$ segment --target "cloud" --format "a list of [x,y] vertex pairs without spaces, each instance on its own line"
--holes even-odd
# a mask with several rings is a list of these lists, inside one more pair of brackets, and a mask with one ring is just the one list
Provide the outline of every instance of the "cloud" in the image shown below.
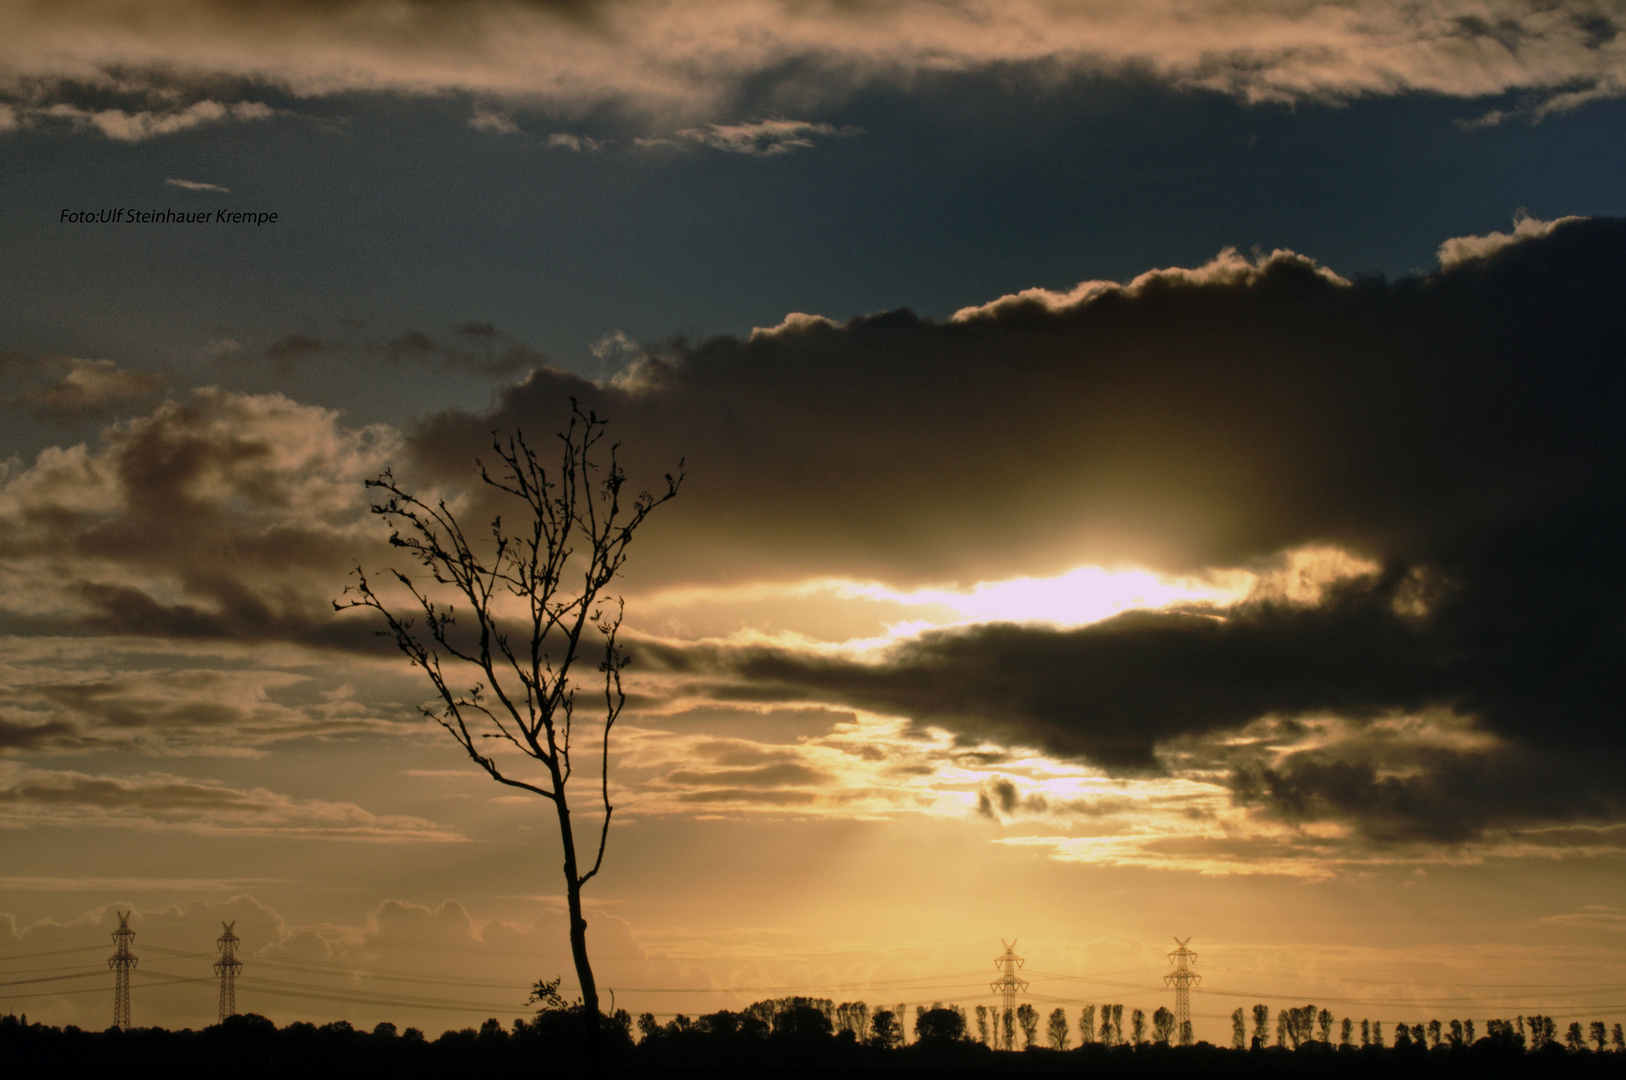
[[0,552],[5,553],[0,611],[14,629],[46,627],[198,640],[323,640],[329,628],[346,637],[352,624],[333,625],[329,603],[354,561],[380,539],[370,527],[361,481],[380,472],[395,446],[394,433],[380,426],[350,431],[339,426],[337,415],[274,395],[246,396],[206,388],[104,431],[99,450],[85,445],[47,449],[32,464],[11,469],[0,485]]
[[782,154],[796,149],[813,147],[813,136],[851,135],[857,133],[857,129],[847,128],[837,129],[830,124],[784,119],[766,119],[729,125],[715,124],[678,131],[676,137],[727,152],[758,156]]
[[[718,110],[750,87],[767,87],[767,97],[801,101],[837,96],[873,79],[907,80],[920,72],[1025,65],[1042,72],[1143,72],[1182,86],[1212,88],[1258,101],[1419,92],[1475,97],[1520,90],[1543,95],[1554,110],[1622,92],[1623,45],[1618,17],[1585,0],[1530,5],[1504,0],[1450,0],[1423,6],[1396,0],[1297,3],[1285,0],[1239,5],[1225,0],[1131,3],[1103,0],[1067,5],[1018,0],[992,6],[901,0],[859,4],[762,0],[662,3],[651,0],[494,0],[490,3],[403,6],[383,0],[279,7],[243,0],[171,0],[158,20],[112,0],[11,4],[5,17],[0,72],[21,93],[72,80],[90,86],[145,79],[203,83],[224,77],[274,85],[301,95],[387,91],[413,93],[454,91],[573,108],[604,101],[695,113]],[[170,113],[108,115],[89,122],[116,138],[136,138],[218,118],[223,104],[207,100]]]
[[16,112],[25,126],[39,120],[66,122],[81,130],[95,130],[110,139],[122,142],[139,142],[153,137],[173,134],[200,126],[233,120],[243,122],[269,119],[275,111],[261,102],[242,101],[227,105],[217,101],[205,99],[180,108],[130,111],[120,108],[88,109],[61,101],[42,107],[18,108]]
[[549,147],[566,149],[578,152],[583,150],[594,151],[600,150],[605,144],[598,140],[572,133],[562,132],[555,132],[549,134],[544,144]]
[[302,799],[258,788],[243,791],[211,780],[199,780],[157,773],[126,777],[41,769],[0,762],[0,829],[49,826],[64,828],[107,827],[175,830],[208,835],[228,834],[385,842],[444,842],[462,840],[460,834],[416,817],[374,814],[354,804],[317,799]]
[[1541,221],[1522,211],[1515,216],[1515,227],[1511,233],[1493,232],[1483,236],[1472,236],[1450,239],[1440,246],[1437,255],[1441,267],[1453,267],[1475,260],[1483,260],[1512,245],[1548,236],[1554,229],[1582,219],[1574,217],[1566,217],[1550,221]]
[[444,371],[493,379],[508,379],[540,366],[546,366],[549,360],[543,353],[515,340],[488,323],[465,323],[454,328],[451,342],[439,340],[420,330],[407,331],[386,339],[338,339],[318,337],[304,333],[289,334],[256,351],[257,356],[283,375],[310,361],[331,362],[335,359],[392,364],[430,364]]
[[216,184],[175,178],[165,179],[165,184],[182,188],[187,190],[202,191],[212,191],[226,193],[230,193],[230,189]]
[[484,107],[476,107],[468,123],[475,130],[497,135],[511,135],[520,134],[521,130],[508,114],[500,110]]
[[[981,621],[946,629],[875,630],[862,650],[761,627],[707,641],[683,631],[638,634],[639,705],[835,706],[934,732],[961,751],[1022,747],[1129,776],[1206,777],[1207,797],[1281,831],[1335,828],[1374,844],[1469,843],[1516,832],[1529,850],[1602,850],[1590,833],[1620,818],[1622,761],[1613,733],[1625,586],[1613,538],[1626,496],[1618,344],[1626,335],[1626,223],[1608,219],[1516,224],[1512,236],[1447,241],[1438,270],[1393,281],[1346,279],[1293,252],[1239,255],[1114,283],[1012,294],[937,322],[902,310],[838,322],[803,316],[749,336],[647,346],[603,384],[539,366],[480,415],[449,409],[408,432],[345,428],[335,414],[280,398],[204,390],[107,429],[100,447],[53,448],[0,480],[0,545],[6,625],[35,634],[65,630],[239,646],[287,641],[359,655],[378,647],[364,618],[335,618],[327,606],[353,564],[390,565],[359,483],[390,463],[419,490],[447,493],[465,520],[489,520],[498,507],[469,480],[495,429],[558,430],[575,396],[608,417],[635,485],[688,460],[685,491],[643,531],[625,586],[635,594],[842,581],[899,597],[994,595],[975,584],[1056,578],[1081,566],[1136,566],[1165,575],[1251,574],[1259,584],[1245,602],[1180,602],[1088,622],[1052,612],[1043,625]],[[805,812],[877,813],[946,805],[971,814],[987,770],[948,791],[870,772],[873,797],[819,778],[859,776],[828,746],[812,756],[743,765],[693,757],[647,766],[651,807],[801,805]],[[170,723],[154,675],[144,686],[33,679],[3,722],[12,746],[78,746],[107,701],[138,702],[155,731]],[[232,706],[296,728],[305,714],[272,709],[286,692],[263,681]],[[494,327],[472,322],[454,332],[457,350],[500,357],[510,345]],[[381,359],[431,360],[448,347],[422,334],[377,343]],[[316,355],[336,345],[288,338],[288,354]],[[1266,721],[1282,725],[1267,744],[1239,735]]]
[[0,397],[0,405],[18,408],[40,417],[57,420],[106,417],[119,407],[151,399],[164,388],[164,378],[150,373],[130,370],[106,359],[92,360],[69,357],[42,357],[14,354],[0,357],[0,377],[7,382],[19,381],[23,384],[22,393]]
[[1151,272],[1128,284],[1002,298],[939,323],[902,310],[835,322],[805,316],[743,340],[725,337],[648,348],[604,386],[557,371],[537,370],[485,414],[440,413],[410,438],[418,467],[440,480],[461,479],[494,428],[557,429],[572,397],[592,402],[621,432],[634,481],[650,482],[686,458],[690,479],[681,498],[657,522],[633,572],[650,582],[844,579],[906,587],[1054,576],[1080,566],[1131,563],[1176,574],[1239,566],[1319,543],[1368,560],[1443,560],[1447,548],[1557,511],[1559,503],[1606,482],[1616,436],[1607,414],[1609,343],[1621,329],[1605,296],[1622,274],[1621,222],[1570,222],[1485,257],[1396,282],[1347,282],[1297,254],[1279,252],[1250,261],[1228,252],[1201,269]]
[[[1222,257],[1196,270],[1158,271],[1122,284],[1013,295],[936,322],[902,311],[835,322],[802,317],[767,332],[652,348],[604,386],[539,370],[482,416],[438,415],[413,434],[410,445],[425,475],[457,476],[492,426],[551,430],[574,395],[612,419],[635,479],[687,459],[688,486],[651,531],[635,572],[650,583],[872,581],[894,588],[997,581],[1125,562],[1176,573],[1278,568],[1277,585],[1236,606],[1131,612],[1083,627],[994,624],[913,633],[866,658],[774,640],[643,642],[639,652],[696,699],[841,705],[939,726],[969,740],[1032,746],[1121,770],[1160,770],[1171,744],[1198,737],[1237,801],[1286,823],[1344,822],[1374,842],[1458,841],[1546,822],[1609,822],[1626,810],[1613,731],[1626,585],[1612,539],[1626,496],[1618,349],[1626,324],[1615,298],[1626,286],[1626,222],[1521,222],[1511,235],[1447,241],[1438,270],[1392,282],[1344,279],[1293,253]],[[1483,746],[1358,748],[1367,736],[1251,763],[1224,757],[1221,737],[1263,718],[1336,718],[1370,734],[1398,716],[1450,715],[1492,740]],[[1323,580],[1285,569],[1283,552],[1328,551],[1344,567]]]

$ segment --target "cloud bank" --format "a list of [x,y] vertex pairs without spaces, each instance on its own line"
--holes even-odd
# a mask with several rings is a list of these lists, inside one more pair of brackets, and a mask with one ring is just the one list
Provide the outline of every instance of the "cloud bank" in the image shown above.
[[[994,4],[891,0],[858,4],[777,0],[666,3],[655,0],[482,0],[447,4],[353,0],[321,5],[279,5],[256,0],[175,0],[136,8],[112,0],[22,1],[0,13],[0,69],[15,98],[36,104],[63,83],[111,90],[202,85],[222,78],[274,85],[300,95],[382,91],[416,93],[459,91],[567,108],[609,101],[695,116],[716,112],[752,83],[789,103],[838,94],[869,79],[907,79],[920,72],[1022,65],[1047,73],[1140,71],[1182,86],[1216,89],[1252,100],[1292,100],[1415,91],[1471,97],[1521,89],[1545,95],[1546,108],[1563,108],[1622,92],[1623,50],[1619,6],[1582,0],[1533,5],[1505,0],[1453,0],[1422,6],[1397,0],[1256,3],[1095,0],[1066,6],[1027,0]],[[86,114],[82,119],[115,138],[137,138],[224,117],[223,104],[203,96],[158,112]]]
[[[1447,241],[1437,271],[1392,282],[1346,279],[1297,254],[1222,255],[1206,266],[1003,297],[938,322],[902,310],[838,322],[802,315],[758,333],[648,348],[602,385],[542,366],[478,414],[446,410],[406,432],[347,429],[335,414],[280,398],[202,390],[107,430],[102,447],[55,449],[9,469],[0,491],[8,625],[24,633],[92,633],[196,643],[294,643],[318,655],[377,647],[364,620],[335,618],[328,606],[352,564],[389,565],[359,483],[389,463],[410,486],[446,493],[466,520],[490,519],[470,469],[496,429],[558,430],[575,396],[608,416],[635,484],[688,459],[684,494],[647,527],[632,561],[632,632],[640,593],[838,580],[904,590],[1047,577],[1084,565],[1134,565],[1163,572],[1252,571],[1262,584],[1242,603],[1188,602],[1101,619],[967,625],[902,632],[862,650],[765,631],[722,637],[643,629],[639,710],[675,703],[842,708],[940,730],[964,752],[1023,746],[1123,777],[1179,777],[1289,831],[1330,827],[1375,844],[1474,843],[1492,835],[1548,853],[1611,850],[1626,798],[1617,729],[1625,589],[1614,528],[1626,502],[1626,392],[1618,346],[1626,337],[1626,221],[1523,222],[1509,235]],[[207,742],[206,725],[155,706],[165,687],[208,683],[182,671],[168,678],[22,680],[5,729],[18,748],[83,748],[125,715]],[[832,806],[848,747],[649,766],[648,797],[663,806]],[[317,713],[278,706],[280,691],[264,680],[230,705],[293,731]],[[956,782],[958,804],[970,810],[993,762]],[[890,808],[943,796],[901,782]]]

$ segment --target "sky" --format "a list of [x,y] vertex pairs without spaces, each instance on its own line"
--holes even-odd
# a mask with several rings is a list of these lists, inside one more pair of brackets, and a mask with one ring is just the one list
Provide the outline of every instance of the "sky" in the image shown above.
[[[216,1018],[215,941],[226,921],[242,941],[238,1007],[276,1020],[455,1028],[522,1015],[529,984],[571,971],[551,806],[493,783],[420,709],[433,693],[364,611],[333,610],[354,572],[406,568],[363,484],[384,471],[478,527],[505,510],[477,475],[496,430],[549,447],[577,399],[604,417],[634,486],[683,485],[640,529],[621,580],[630,700],[610,743],[615,817],[602,873],[587,886],[588,939],[601,992],[634,1013],[697,1014],[793,993],[882,1004],[993,1004],[994,959],[1014,940],[1037,1008],[1173,1006],[1167,953],[1189,936],[1204,982],[1192,997],[1197,1037],[1228,1044],[1234,1007],[1315,1003],[1357,1020],[1626,1019],[1626,790],[1620,707],[1626,314],[1626,4],[1577,0],[980,3],[973,0],[487,0],[449,3],[17,0],[0,18],[0,1009],[98,1030],[111,1022],[110,932],[132,912],[135,1024],[201,1027]],[[593,765],[574,779],[592,824]]]

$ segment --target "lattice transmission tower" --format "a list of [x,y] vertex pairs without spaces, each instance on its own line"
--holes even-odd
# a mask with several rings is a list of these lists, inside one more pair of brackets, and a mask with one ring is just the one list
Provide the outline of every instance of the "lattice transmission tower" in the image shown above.
[[1014,1049],[1014,1037],[1016,1002],[1016,995],[1027,990],[1029,984],[1016,974],[1026,961],[1014,953],[1015,940],[1008,944],[1002,941],[1005,946],[1005,953],[995,961],[995,966],[1002,969],[1002,975],[990,984],[990,989],[1001,994],[1003,1007],[995,1022],[995,1048]]
[[1190,937],[1183,940],[1175,938],[1178,948],[1167,955],[1176,970],[1164,977],[1165,984],[1175,988],[1176,996],[1175,1020],[1178,1044],[1184,1046],[1192,1045],[1193,1039],[1189,994],[1190,988],[1200,984],[1201,976],[1188,969],[1188,963],[1196,963],[1197,953],[1187,948]]
[[235,976],[242,968],[242,963],[235,958],[235,951],[240,941],[233,932],[234,923],[223,922],[224,933],[216,942],[221,951],[220,959],[214,964],[214,970],[221,978],[219,1006],[219,1018],[222,1023],[229,1017],[237,1013],[235,1002]]
[[115,972],[114,1012],[113,1026],[121,1030],[128,1029],[131,1025],[130,987],[129,983],[130,971],[138,964],[138,959],[130,951],[130,944],[136,934],[126,925],[131,912],[119,913],[119,928],[111,935],[116,947],[115,953],[108,961],[109,967]]

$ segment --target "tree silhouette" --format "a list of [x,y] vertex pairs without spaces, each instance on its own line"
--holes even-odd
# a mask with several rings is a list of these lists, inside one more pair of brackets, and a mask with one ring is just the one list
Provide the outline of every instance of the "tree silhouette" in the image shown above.
[[966,1037],[965,1015],[958,1010],[935,1004],[929,1009],[918,1009],[914,1027],[917,1042],[934,1044],[955,1043],[964,1041]]
[[1252,1042],[1253,1048],[1259,1049],[1264,1047],[1270,1016],[1270,1011],[1267,1005],[1260,1003],[1252,1006],[1252,1016],[1254,1027]]
[[988,1011],[986,1005],[978,1004],[975,1008],[976,1021],[979,1041],[984,1044],[988,1044],[989,1034]]
[[1037,1011],[1030,1003],[1024,1003],[1016,1009],[1016,1015],[1022,1031],[1024,1043],[1024,1049],[1030,1048],[1036,1044],[1039,1020]]
[[[1159,1007],[1154,1013],[1152,1019],[1152,1039],[1155,1044],[1169,1045],[1174,1037],[1174,1014],[1165,1007]],[[1239,1009],[1237,1014],[1233,1014],[1233,1022],[1241,1014]]]
[[1064,1008],[1057,1007],[1050,1014],[1047,1026],[1047,1038],[1050,1045],[1053,1049],[1060,1050],[1065,1049],[1069,1043],[1070,1031],[1069,1023]]
[[1592,1021],[1590,1025],[1590,1036],[1596,1047],[1596,1051],[1600,1053],[1604,1051],[1607,1040],[1607,1034],[1606,1025],[1601,1021]]
[[1079,1020],[1081,1041],[1082,1044],[1089,1044],[1096,1041],[1095,1023],[1095,1006],[1091,1004],[1082,1006]]
[[[603,446],[605,422],[573,401],[569,429],[561,433],[558,471],[551,473],[519,433],[492,442],[501,464],[495,477],[477,460],[480,478],[494,496],[518,504],[518,522],[506,528],[499,513],[479,538],[469,533],[443,499],[428,503],[401,487],[389,470],[366,485],[378,495],[370,510],[391,526],[390,542],[424,566],[434,586],[392,568],[408,616],[379,594],[359,566],[336,611],[361,606],[379,611],[398,647],[432,684],[440,705],[421,710],[448,731],[474,762],[501,784],[531,792],[553,803],[563,850],[571,951],[582,997],[581,1010],[590,1051],[598,1048],[601,1017],[597,987],[587,951],[581,892],[601,868],[613,809],[607,784],[610,733],[625,701],[620,674],[631,660],[617,645],[623,605],[606,591],[620,572],[633,536],[653,510],[676,496],[683,476],[667,475],[663,494],[641,493],[628,502],[616,445]],[[596,630],[603,695],[600,792],[603,815],[593,864],[583,871],[566,787],[572,775],[577,662],[589,648],[582,638]],[[515,751],[544,767],[545,777],[524,779],[485,749],[489,744],[498,752]]]
[[1232,1049],[1241,1050],[1245,1048],[1246,1034],[1246,1026],[1244,1010],[1239,1005],[1231,1015],[1232,1027]]
[[871,1032],[869,1041],[871,1045],[884,1049],[891,1049],[902,1045],[903,1036],[898,1024],[896,1015],[892,1010],[881,1009],[872,1014],[870,1026]]
[[1340,1045],[1346,1047],[1352,1045],[1353,1029],[1353,1024],[1352,1019],[1348,1017],[1344,1017],[1341,1022],[1340,1029]]
[[1146,1016],[1143,1010],[1137,1008],[1132,1011],[1131,1020],[1131,1044],[1139,1046],[1144,1040]]

